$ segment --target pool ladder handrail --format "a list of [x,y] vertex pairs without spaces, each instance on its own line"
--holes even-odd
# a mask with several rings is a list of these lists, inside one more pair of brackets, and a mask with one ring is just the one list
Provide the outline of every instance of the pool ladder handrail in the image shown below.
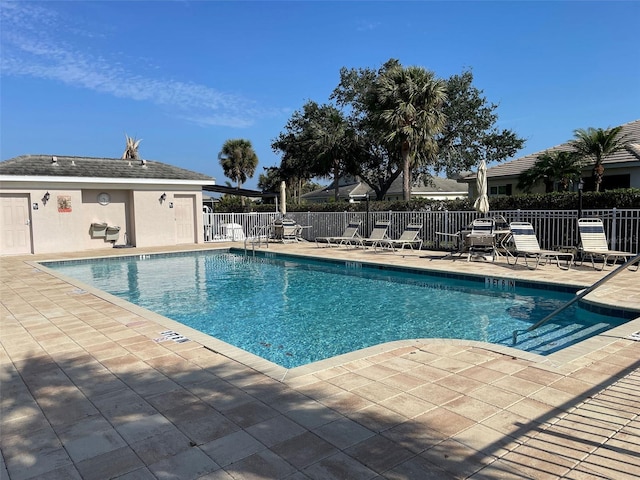
[[245,253],[247,250],[247,243],[250,242],[252,247],[252,250],[255,251],[256,242],[260,246],[264,240],[265,244],[268,249],[269,231],[270,225],[263,225],[261,226],[255,226],[253,230],[255,233],[252,235],[245,237],[244,242],[244,247]]
[[517,337],[519,333],[527,333],[536,329],[546,323],[552,318],[588,294],[627,268],[640,261],[640,254],[637,254],[636,256],[627,261],[622,265],[609,273],[605,276],[589,287],[579,291],[575,297],[530,327],[524,330],[514,330],[512,338],[514,346],[517,342]]

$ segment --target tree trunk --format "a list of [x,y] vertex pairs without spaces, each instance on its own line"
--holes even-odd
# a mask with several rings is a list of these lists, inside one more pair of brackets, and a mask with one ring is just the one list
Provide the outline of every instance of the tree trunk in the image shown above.
[[604,167],[601,163],[597,162],[593,170],[593,174],[595,182],[595,191],[598,192],[600,191],[600,184],[602,183],[602,179],[604,172]]
[[339,162],[334,160],[334,201],[337,202],[339,198]]
[[402,147],[403,173],[403,198],[405,201],[409,201],[411,197],[411,174],[410,155],[410,151],[407,142],[404,142]]
[[[245,197],[243,196],[241,196],[241,204],[244,212],[245,202]],[[237,188],[240,189],[242,185],[242,184],[239,180],[237,183]]]

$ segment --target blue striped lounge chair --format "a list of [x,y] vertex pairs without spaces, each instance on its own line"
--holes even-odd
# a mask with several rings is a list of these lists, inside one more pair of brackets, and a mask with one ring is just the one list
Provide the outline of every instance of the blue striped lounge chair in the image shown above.
[[[610,250],[608,244],[602,220],[598,218],[582,218],[577,220],[581,243],[579,250],[582,254],[582,258],[590,258],[593,268],[596,270],[595,259],[602,259],[602,267],[599,269],[602,270],[606,267],[615,265],[617,259],[621,258],[625,261],[637,255],[633,253],[624,251]],[[640,264],[636,263],[635,268],[636,272],[640,268]],[[608,263],[609,259],[614,261],[610,264]]]
[[[541,261],[545,262],[551,259],[555,259],[557,267],[568,270],[574,259],[573,253],[541,249],[533,227],[530,222],[511,222],[510,227],[513,242],[515,247],[514,252],[507,251],[507,261],[510,265],[510,258],[515,258],[513,265],[517,263],[519,257],[525,258],[525,265],[531,269],[537,269]],[[560,258],[567,258],[566,268],[560,264]],[[529,259],[536,259],[535,265],[529,266]]]

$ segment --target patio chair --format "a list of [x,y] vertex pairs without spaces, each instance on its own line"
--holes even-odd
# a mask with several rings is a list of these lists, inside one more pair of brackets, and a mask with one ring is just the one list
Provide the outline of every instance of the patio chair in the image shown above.
[[365,238],[359,238],[350,243],[356,246],[360,246],[364,248],[368,246],[373,246],[377,242],[388,238],[387,232],[390,225],[390,220],[378,220],[374,222],[374,226],[369,236]]
[[392,239],[388,238],[379,240],[374,243],[374,252],[379,246],[381,249],[386,247],[391,249],[395,254],[396,248],[403,249],[408,245],[413,250],[415,245],[419,251],[422,246],[422,239],[418,237],[423,225],[418,223],[409,223],[398,239]]
[[329,237],[316,237],[315,240],[317,246],[320,247],[320,243],[326,243],[328,248],[333,245],[337,245],[336,246],[350,243],[356,241],[361,237],[358,232],[360,226],[362,222],[361,220],[357,220],[353,219],[348,225],[341,236]]
[[[595,258],[602,258],[603,264],[601,270],[608,266],[614,266],[618,258],[622,258],[624,261],[636,255],[634,253],[623,251],[610,250],[608,244],[602,220],[598,218],[582,218],[578,220],[578,226],[581,242],[579,249],[583,259],[589,257],[591,260],[593,268],[596,269]],[[640,265],[636,263],[634,271],[637,271]],[[607,263],[609,258],[614,259],[611,264]]]
[[294,220],[286,218],[282,220],[282,239],[283,243],[288,242],[296,242],[301,240],[302,227]]
[[497,255],[496,246],[496,238],[494,232],[495,220],[487,218],[481,218],[473,221],[471,228],[471,233],[465,236],[468,243],[467,261],[471,260],[472,256],[481,256],[484,260],[488,254],[491,256],[491,260],[494,261]]
[[[558,267],[562,269],[568,270],[574,258],[573,253],[541,249],[533,227],[530,222],[511,222],[510,227],[512,236],[512,240],[515,246],[514,252],[507,251],[507,261],[511,266],[510,257],[515,259],[513,265],[516,265],[519,257],[524,257],[526,267],[532,269],[537,269],[541,261],[544,260],[543,264],[550,259],[555,259]],[[561,256],[567,258],[567,263],[566,267],[561,266],[560,261]],[[529,266],[528,260],[531,258],[536,260],[535,266]]]

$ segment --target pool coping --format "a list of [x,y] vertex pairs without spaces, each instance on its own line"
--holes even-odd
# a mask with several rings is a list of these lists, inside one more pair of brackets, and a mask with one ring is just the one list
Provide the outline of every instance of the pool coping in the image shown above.
[[[58,273],[42,263],[66,261],[54,258],[50,259],[25,260],[26,263],[80,289],[76,294],[89,293],[131,312],[200,344],[205,348],[229,358],[279,381],[290,380],[395,349],[407,346],[417,347],[433,343],[467,346],[471,346],[532,362],[541,368],[554,370],[606,346],[622,338],[627,338],[640,330],[640,307],[637,316],[618,326],[546,356],[523,351],[516,348],[479,341],[454,339],[431,338],[408,339],[384,343],[292,368],[284,367],[164,316],[141,307],[75,279]],[[178,252],[162,251],[147,253],[143,255],[168,255],[193,252],[244,250],[237,247],[219,245],[208,248],[186,249]],[[357,261],[371,265],[380,265],[386,268],[423,271],[444,276],[441,271],[422,266],[401,267],[360,259]],[[589,286],[584,284],[563,282],[520,280],[526,283],[540,285],[560,285],[565,288],[569,285],[577,290]],[[118,252],[118,255],[77,257],[67,261],[77,261],[121,257],[141,256],[140,253],[125,254]],[[326,256],[303,254],[292,252],[272,252],[277,255],[304,258],[328,260]],[[487,275],[455,272],[453,276],[461,278],[468,277],[482,278]],[[584,302],[607,307],[607,303],[583,298]],[[617,306],[620,311],[631,309]],[[346,261],[341,258],[338,262]],[[160,330],[157,334],[162,337]]]

